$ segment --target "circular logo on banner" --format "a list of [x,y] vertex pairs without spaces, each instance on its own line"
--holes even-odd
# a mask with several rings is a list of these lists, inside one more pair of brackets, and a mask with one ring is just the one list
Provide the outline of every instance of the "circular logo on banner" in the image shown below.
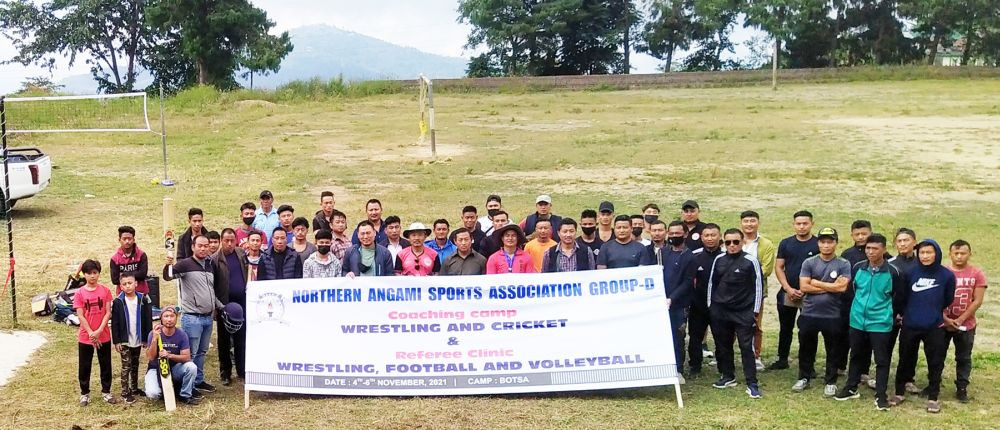
[[700,239],[700,234],[696,232],[691,235],[691,239],[696,241]]
[[259,320],[264,321],[280,321],[282,318],[285,310],[283,297],[279,294],[273,293],[265,293],[260,295],[257,302],[257,312]]
[[838,274],[836,270],[835,270],[830,273],[830,277],[836,279],[838,276]]

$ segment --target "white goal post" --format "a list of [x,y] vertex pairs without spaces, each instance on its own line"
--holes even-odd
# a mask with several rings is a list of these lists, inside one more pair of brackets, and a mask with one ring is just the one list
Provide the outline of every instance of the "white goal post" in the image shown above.
[[8,116],[7,134],[28,133],[120,132],[151,132],[148,111],[148,95],[144,92],[101,95],[23,97],[5,97]]

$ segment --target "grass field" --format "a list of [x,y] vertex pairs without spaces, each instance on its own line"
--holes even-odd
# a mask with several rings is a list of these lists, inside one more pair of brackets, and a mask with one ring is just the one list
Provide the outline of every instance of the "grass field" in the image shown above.
[[[874,411],[872,392],[865,390],[861,401],[839,402],[823,398],[821,386],[798,395],[790,392],[795,370],[762,373],[763,400],[750,401],[741,389],[713,390],[711,373],[682,387],[687,407],[678,411],[670,388],[601,393],[440,398],[324,398],[254,395],[252,408],[243,412],[241,385],[223,388],[197,407],[183,407],[172,417],[145,400],[131,407],[94,403],[83,410],[77,404],[75,331],[28,314],[27,297],[62,287],[69,264],[93,257],[105,263],[117,246],[116,227],[129,223],[138,229],[138,244],[151,252],[151,267],[160,267],[161,198],[168,193],[180,208],[202,207],[209,228],[237,225],[239,205],[266,189],[309,219],[317,209],[319,191],[330,189],[352,225],[361,219],[366,199],[380,197],[387,214],[401,214],[404,223],[445,217],[457,224],[463,204],[482,206],[486,195],[497,191],[518,219],[531,212],[536,194],[553,194],[555,213],[574,216],[608,198],[622,213],[637,213],[644,203],[657,202],[669,218],[688,197],[700,201],[704,220],[734,227],[740,211],[754,208],[762,214],[762,233],[776,240],[791,234],[791,213],[804,207],[816,213],[817,227],[831,225],[846,233],[853,218],[868,218],[884,233],[906,225],[945,244],[962,237],[974,243],[974,261],[996,279],[1000,265],[1000,79],[789,85],[775,92],[765,88],[680,89],[522,94],[442,94],[436,97],[439,157],[432,159],[428,147],[418,145],[416,93],[284,103],[237,101],[206,89],[191,90],[167,101],[171,175],[179,184],[169,191],[149,183],[160,172],[160,148],[155,135],[52,135],[14,143],[38,146],[54,157],[53,184],[42,195],[19,202],[15,211],[21,327],[46,332],[49,341],[0,393],[0,428],[245,428],[993,428],[1000,415],[1000,305],[989,295],[980,315],[970,405],[954,402],[952,356],[945,369],[942,414],[928,415],[919,399],[885,413]],[[765,308],[765,361],[772,360],[777,337],[773,279]],[[216,351],[210,351],[206,374],[217,383]],[[926,382],[926,371],[918,370],[918,386]],[[170,298],[175,290],[170,283],[162,288]]]

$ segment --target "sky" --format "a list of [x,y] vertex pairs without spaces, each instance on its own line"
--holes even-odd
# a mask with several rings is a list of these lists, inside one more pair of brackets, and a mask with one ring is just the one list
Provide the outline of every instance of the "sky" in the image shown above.
[[[275,31],[282,31],[311,24],[326,24],[377,38],[394,44],[411,47],[427,52],[442,55],[467,58],[476,52],[463,48],[471,27],[458,23],[457,0],[250,0],[253,4],[266,11],[270,19],[276,23]],[[72,75],[89,74],[89,67],[79,59],[72,68],[68,66],[67,61],[60,62],[50,76],[48,71],[38,67],[6,64],[0,65],[0,94],[16,91],[26,77],[47,76],[56,81]],[[632,54],[633,73],[655,73],[660,61],[643,54]],[[0,37],[0,59],[8,59],[17,54],[11,42],[5,38]]]

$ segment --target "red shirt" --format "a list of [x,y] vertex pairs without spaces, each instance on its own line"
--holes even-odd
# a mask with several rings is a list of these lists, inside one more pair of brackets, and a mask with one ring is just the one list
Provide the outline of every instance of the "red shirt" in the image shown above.
[[[945,310],[945,314],[948,318],[953,319],[957,318],[967,310],[973,299],[975,288],[987,288],[987,281],[985,275],[979,268],[969,265],[963,269],[959,270],[949,266],[956,278],[955,298],[951,305]],[[973,315],[962,324],[966,329],[970,330],[976,328],[976,319]]]
[[422,253],[418,256],[414,254],[412,246],[402,250],[397,254],[395,266],[396,271],[401,275],[408,276],[426,276],[440,271],[440,262],[437,256],[437,252],[429,247],[424,247]]
[[[91,330],[97,330],[106,314],[112,305],[113,299],[109,288],[101,284],[97,284],[97,288],[93,291],[89,291],[87,286],[82,287],[75,293],[73,303],[74,309],[83,309],[84,317],[89,324]],[[78,339],[80,343],[88,344],[92,343],[86,329],[81,325],[78,334]],[[111,335],[108,327],[104,327],[98,339],[99,343],[111,342]]]

